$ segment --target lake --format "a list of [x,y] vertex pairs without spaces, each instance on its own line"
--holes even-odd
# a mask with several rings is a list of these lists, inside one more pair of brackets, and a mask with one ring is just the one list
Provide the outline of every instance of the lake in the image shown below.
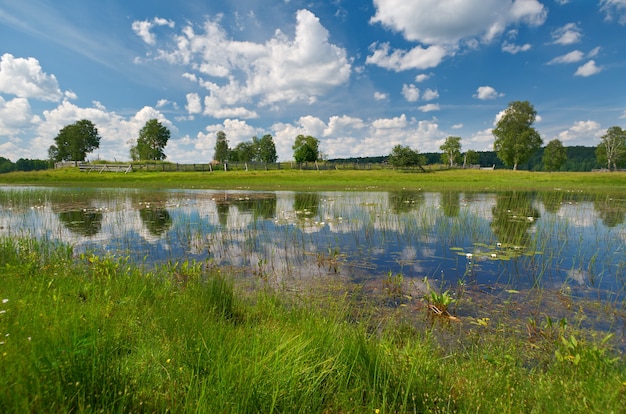
[[[195,261],[234,269],[242,278],[261,279],[270,284],[288,289],[304,289],[332,283],[363,286],[366,290],[387,293],[392,305],[406,304],[428,284],[437,288],[478,292],[496,300],[531,291],[569,300],[594,300],[618,310],[617,317],[607,318],[609,327],[622,323],[626,284],[626,197],[620,198],[555,190],[550,192],[433,192],[411,191],[387,192],[276,192],[184,190],[96,189],[28,187],[0,187],[0,235],[14,237],[22,236],[71,244],[76,254],[88,252],[126,257],[130,260],[148,266],[164,262]],[[390,294],[393,284],[402,284],[402,294]]]

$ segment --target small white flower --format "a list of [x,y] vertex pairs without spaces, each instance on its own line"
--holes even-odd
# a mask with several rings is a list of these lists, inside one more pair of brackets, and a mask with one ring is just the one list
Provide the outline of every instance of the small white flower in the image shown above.
[[10,300],[8,299],[2,299],[2,303],[4,304],[8,302]]
[[466,256],[466,258],[471,260],[473,256],[473,254],[471,253],[467,253]]

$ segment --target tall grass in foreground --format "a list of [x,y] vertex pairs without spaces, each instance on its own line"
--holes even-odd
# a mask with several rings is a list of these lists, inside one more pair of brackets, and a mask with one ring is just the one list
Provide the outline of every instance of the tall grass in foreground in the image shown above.
[[70,247],[0,238],[0,412],[366,412],[622,412],[626,404],[626,365],[604,342],[581,342],[565,327],[537,326],[533,341],[505,334],[504,328],[489,332],[480,325],[468,332],[456,332],[453,346],[439,345],[437,331],[454,332],[454,326],[436,320],[431,330],[418,332],[408,323],[358,318],[364,304],[353,304],[349,298],[298,305],[273,293],[239,294],[226,275],[193,263],[174,263],[147,270],[131,265],[122,258],[85,255],[73,259]]

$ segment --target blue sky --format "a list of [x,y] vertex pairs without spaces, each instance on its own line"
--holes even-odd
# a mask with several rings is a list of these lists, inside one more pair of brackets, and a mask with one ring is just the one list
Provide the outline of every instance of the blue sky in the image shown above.
[[422,152],[437,151],[447,136],[461,136],[463,149],[492,150],[494,122],[511,101],[528,100],[538,112],[537,128],[545,143],[558,138],[566,145],[596,146],[608,127],[626,125],[626,0],[444,0],[335,0],[320,2],[293,0],[168,1],[0,0],[0,155],[15,161],[20,158],[47,158],[47,150],[62,127],[83,118],[94,122],[102,137],[99,149],[90,158],[129,160],[129,143],[148,119],[157,118],[172,131],[165,153],[172,162],[207,162],[213,158],[216,132],[223,129],[232,147],[255,136],[273,135],[281,162],[292,159],[292,144],[299,133],[319,138],[321,151],[329,158],[387,155],[396,144],[407,145]]

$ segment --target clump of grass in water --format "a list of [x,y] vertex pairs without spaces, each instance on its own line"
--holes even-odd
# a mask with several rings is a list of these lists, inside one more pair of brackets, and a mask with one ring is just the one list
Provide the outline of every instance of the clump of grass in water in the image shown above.
[[457,318],[450,314],[449,307],[456,302],[449,290],[438,292],[430,287],[430,284],[427,277],[425,276],[424,281],[427,291],[424,298],[427,304],[427,309],[435,315],[445,317],[456,320]]

